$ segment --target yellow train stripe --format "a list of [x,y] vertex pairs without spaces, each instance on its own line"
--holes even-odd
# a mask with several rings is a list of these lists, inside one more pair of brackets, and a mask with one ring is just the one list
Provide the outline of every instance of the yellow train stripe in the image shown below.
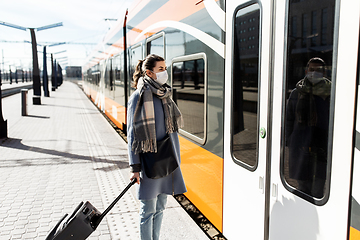
[[179,136],[181,156],[181,168],[185,181],[186,186],[188,191],[185,195],[214,225],[219,231],[222,231],[223,199],[223,159],[186,139],[180,136]]
[[[111,120],[114,124],[122,130],[124,130],[124,125],[126,122],[126,108],[115,101],[107,97],[105,97],[105,113]],[[96,96],[100,93],[95,90],[89,87],[86,87],[85,91],[88,96],[95,104],[96,98]],[[98,103],[97,107],[100,108],[100,106]],[[115,114],[114,116],[114,112],[116,112]]]
[[350,229],[349,240],[360,240],[360,231],[352,227],[350,227]]
[[[126,108],[115,101],[106,97],[105,98],[105,113],[115,124],[118,127],[122,130],[124,130],[122,125],[126,123]],[[116,109],[116,116],[114,116],[114,106]]]

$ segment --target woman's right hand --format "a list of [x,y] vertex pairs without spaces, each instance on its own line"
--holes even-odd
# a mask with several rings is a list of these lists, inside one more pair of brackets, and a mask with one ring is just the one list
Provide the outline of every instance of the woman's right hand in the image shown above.
[[140,176],[139,172],[135,172],[133,173],[132,173],[130,177],[130,181],[131,181],[136,178],[137,180],[137,184],[140,184]]

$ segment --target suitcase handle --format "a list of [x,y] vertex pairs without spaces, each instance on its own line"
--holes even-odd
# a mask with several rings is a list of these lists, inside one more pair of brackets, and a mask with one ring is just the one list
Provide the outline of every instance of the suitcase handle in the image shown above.
[[126,187],[119,195],[106,209],[98,218],[94,219],[93,224],[95,230],[105,216],[115,205],[121,198],[130,188],[133,185],[137,182],[137,179],[135,177]]

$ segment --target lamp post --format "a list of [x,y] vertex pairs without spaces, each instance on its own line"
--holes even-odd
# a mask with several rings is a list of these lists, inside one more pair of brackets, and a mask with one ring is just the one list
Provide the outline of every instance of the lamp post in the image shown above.
[[34,28],[30,28],[32,47],[33,67],[33,93],[34,91],[33,100],[33,104],[36,105],[41,105],[41,89],[40,76],[40,72],[38,63],[37,46],[35,33]]
[[56,90],[55,79],[55,70],[54,63],[53,54],[51,54],[51,65],[52,73],[51,77],[52,87],[52,91],[55,91]]
[[[35,28],[28,28],[0,21],[0,25],[2,25],[26,31],[28,29],[30,30],[31,36],[32,49],[33,65],[33,92],[34,90],[33,103],[35,105],[40,105],[41,103],[41,93],[40,72],[38,64],[37,46],[35,33]],[[47,30],[48,29],[56,27],[63,26],[62,22],[54,24],[48,25],[42,27],[36,28],[37,31]]]
[[[57,73],[56,60],[53,55],[61,53],[66,52],[66,50],[58,52],[54,53],[51,53],[51,57],[52,73],[51,79],[52,85],[52,91],[54,91],[56,90],[58,86],[57,81]],[[49,45],[49,47],[57,46],[62,45],[67,43],[65,42],[61,42],[57,43]]]
[[43,49],[44,53],[43,54],[43,85],[44,95],[45,97],[49,97],[48,82],[47,65],[46,47],[47,46],[44,46]]

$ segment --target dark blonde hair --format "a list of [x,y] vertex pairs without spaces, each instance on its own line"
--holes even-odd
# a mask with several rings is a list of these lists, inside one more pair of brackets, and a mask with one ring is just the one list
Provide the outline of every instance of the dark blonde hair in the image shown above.
[[151,70],[152,72],[156,64],[156,62],[161,61],[165,61],[163,57],[154,54],[150,54],[143,60],[139,60],[137,65],[136,66],[135,71],[133,75],[133,87],[136,88],[140,77],[144,77],[146,73],[146,70]]

